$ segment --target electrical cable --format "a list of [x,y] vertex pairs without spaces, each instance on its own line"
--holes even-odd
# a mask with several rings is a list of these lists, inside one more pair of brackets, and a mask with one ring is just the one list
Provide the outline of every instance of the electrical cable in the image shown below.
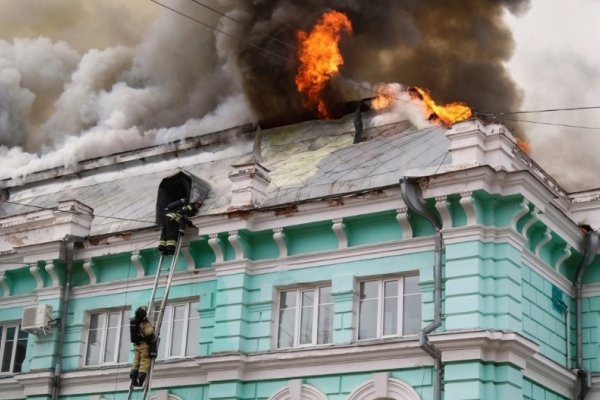
[[[77,215],[89,215],[84,213],[76,211],[70,210],[61,210],[56,207],[47,207],[35,205],[26,204],[10,201],[4,201],[4,203],[16,205],[18,206],[29,207],[42,210],[62,212]],[[155,221],[144,220],[138,219],[119,217],[113,216],[109,216],[97,214],[93,214],[94,217],[96,217],[126,221],[135,222],[150,223],[154,224]]]
[[571,111],[578,111],[587,110],[600,109],[600,106],[587,106],[585,107],[558,108],[550,109],[517,111],[503,112],[479,112],[479,114],[491,117],[507,115],[518,114],[546,113],[550,112]]
[[556,123],[537,121],[526,120],[509,118],[501,118],[504,120],[510,121],[527,123],[554,126],[582,129],[591,130],[600,130],[600,127],[593,127],[587,126],[573,125],[561,123]]

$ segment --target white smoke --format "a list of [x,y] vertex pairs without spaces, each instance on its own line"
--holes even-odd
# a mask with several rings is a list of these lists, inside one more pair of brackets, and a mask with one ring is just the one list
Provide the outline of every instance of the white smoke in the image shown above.
[[[90,50],[81,55],[64,41],[53,42],[46,38],[0,41],[0,153],[0,179],[19,178],[32,172],[60,166],[73,167],[82,160],[172,141],[186,137],[219,130],[253,121],[254,117],[242,92],[240,74],[235,62],[235,42],[226,36],[219,35],[173,12],[165,12],[153,22],[141,43],[136,47],[117,46]],[[199,10],[187,9],[183,2],[182,11],[192,15]],[[213,15],[208,23],[218,25],[220,20]],[[235,18],[244,17],[238,13]]]
[[427,118],[426,120],[422,102],[419,100],[411,97],[402,84],[396,83],[386,83],[386,93],[392,96],[393,98],[390,104],[371,120],[371,126],[379,126],[389,124],[403,120],[409,120],[417,129],[422,129],[433,125]]

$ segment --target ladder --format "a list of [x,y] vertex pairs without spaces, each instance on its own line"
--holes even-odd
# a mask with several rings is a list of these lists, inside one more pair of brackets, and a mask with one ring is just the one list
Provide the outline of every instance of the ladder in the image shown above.
[[[183,225],[180,225],[180,229],[175,251],[170,266],[163,267],[165,256],[161,254],[159,261],[149,302],[147,308],[147,314],[149,318],[152,315],[154,303],[158,300],[157,289],[160,282],[160,277],[167,274],[167,278],[159,308],[156,320],[154,324],[156,340],[156,348],[159,349],[160,343],[160,332],[167,301],[172,281],[176,267],[181,247],[182,239],[184,232]],[[145,381],[141,389],[143,390],[141,400],[145,400],[150,388],[155,359],[151,357],[149,370]],[[135,388],[130,384],[127,400],[131,400]]]

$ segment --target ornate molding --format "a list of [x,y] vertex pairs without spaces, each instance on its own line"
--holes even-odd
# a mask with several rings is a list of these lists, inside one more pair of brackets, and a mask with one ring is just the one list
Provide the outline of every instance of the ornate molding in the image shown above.
[[217,233],[209,234],[209,238],[208,243],[210,247],[213,251],[215,255],[215,263],[222,263],[224,260],[224,255],[222,250],[219,244],[220,240]]
[[141,262],[140,251],[138,250],[134,250],[131,254],[130,260],[136,269],[136,277],[139,278],[143,278],[145,275],[145,271],[143,266]]
[[332,220],[333,224],[332,227],[336,236],[338,240],[338,248],[341,249],[346,248],[348,247],[348,243],[347,236],[345,231],[346,227],[344,223],[342,218],[336,218]]
[[283,231],[283,227],[278,227],[273,229],[273,238],[276,243],[278,247],[279,253],[279,258],[287,257],[288,253],[288,249],[287,246],[285,233]]
[[540,214],[540,210],[536,207],[534,206],[531,212],[532,216],[531,217],[524,225],[522,231],[522,235],[527,238],[527,233],[529,229],[530,229],[532,225],[539,221],[539,219],[538,215]]
[[53,260],[50,260],[46,261],[45,269],[46,271],[49,275],[51,279],[51,286],[49,287],[58,287],[60,283],[59,280],[58,276],[56,272],[56,268],[55,264]]
[[555,267],[556,270],[559,271],[562,264],[564,262],[572,255],[572,248],[570,245],[566,244],[563,249],[563,255],[556,260]]
[[190,251],[190,247],[189,245],[187,246],[182,246],[181,249],[181,253],[184,258],[186,262],[187,270],[191,271],[195,270],[196,266],[195,265],[195,261],[192,256]]
[[5,272],[4,271],[0,271],[0,289],[2,289],[2,298],[8,298],[10,294],[10,290],[8,284],[6,280]]
[[36,290],[38,290],[44,287],[44,283],[39,271],[39,267],[35,264],[34,263],[29,269],[36,282]]
[[534,252],[539,258],[542,248],[552,240],[552,233],[550,229],[546,228],[544,235],[544,237],[537,245]]
[[242,239],[239,234],[238,230],[233,230],[228,232],[228,239],[233,248],[235,252],[235,260],[240,260],[244,258],[244,253],[243,248],[241,242]]
[[473,225],[477,223],[475,208],[474,209],[473,202],[472,191],[467,191],[469,192],[464,192],[460,193],[461,197],[459,202],[462,206],[466,214],[467,218],[467,225]]
[[442,219],[442,229],[447,229],[452,228],[452,221],[451,216],[449,211],[449,207],[450,203],[447,200],[447,196],[439,196],[435,197],[436,202],[435,206]]
[[86,258],[88,259],[84,259],[83,268],[86,273],[87,273],[89,281],[90,281],[90,285],[95,285],[97,282],[97,278],[95,273],[93,269],[93,263],[91,258]]
[[526,199],[522,199],[521,203],[519,205],[519,211],[513,216],[511,225],[514,230],[517,231],[517,225],[519,220],[529,212],[529,201]]
[[400,225],[402,229],[402,240],[413,238],[413,234],[412,227],[408,219],[408,207],[401,207],[396,210],[397,212],[396,219]]

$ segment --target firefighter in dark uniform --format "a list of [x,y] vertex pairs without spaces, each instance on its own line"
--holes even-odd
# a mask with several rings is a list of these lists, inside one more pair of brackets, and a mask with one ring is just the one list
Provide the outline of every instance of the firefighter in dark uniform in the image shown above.
[[176,245],[180,235],[184,233],[185,229],[185,224],[189,222],[188,218],[196,214],[202,203],[198,201],[192,203],[188,203],[183,198],[168,205],[165,209],[166,212],[163,218],[162,230],[158,248],[162,255],[173,255],[175,252]]
[[154,327],[147,317],[147,307],[143,305],[138,307],[135,313],[135,317],[130,320],[130,328],[131,340],[134,345],[134,358],[130,375],[131,381],[131,386],[143,386],[150,367],[151,358],[155,358],[157,354],[157,340]]

